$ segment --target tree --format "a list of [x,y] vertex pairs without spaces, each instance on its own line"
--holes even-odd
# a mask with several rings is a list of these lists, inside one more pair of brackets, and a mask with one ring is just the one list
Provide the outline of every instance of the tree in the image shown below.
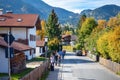
[[86,18],[84,22],[83,21],[82,25],[80,29],[78,29],[78,41],[79,45],[81,48],[85,48],[85,46],[87,42],[86,40],[90,35],[92,31],[97,25],[96,21],[92,18]]
[[46,25],[47,34],[50,40],[51,39],[52,39],[56,37],[59,39],[61,39],[61,35],[60,37],[61,33],[61,29],[58,21],[58,18],[55,12],[54,13],[54,9],[53,9],[48,18]]
[[96,20],[95,22],[94,18],[87,18],[83,24],[82,25],[81,30],[80,28],[80,33],[82,33],[85,38],[89,36],[90,35],[92,31],[97,25]]
[[53,9],[48,18],[47,23],[46,21],[46,26],[47,34],[49,38],[49,42],[47,43],[51,43],[52,41],[52,45],[50,44],[48,45],[50,49],[58,50],[59,48],[59,43],[56,43],[57,39],[60,43],[61,39],[61,31],[62,33],[61,28],[59,24],[58,19],[58,18],[55,12],[54,13],[54,9]]
[[40,35],[40,39],[43,40],[45,36],[46,32],[45,25],[45,21],[43,20],[41,20],[41,30],[37,30],[36,33],[39,37]]
[[81,30],[82,25],[86,19],[86,15],[85,14],[81,16],[77,26],[77,35],[81,35],[79,33],[80,28]]
[[78,25],[79,30],[82,26],[82,25],[86,19],[86,15],[85,14],[81,16],[78,24]]

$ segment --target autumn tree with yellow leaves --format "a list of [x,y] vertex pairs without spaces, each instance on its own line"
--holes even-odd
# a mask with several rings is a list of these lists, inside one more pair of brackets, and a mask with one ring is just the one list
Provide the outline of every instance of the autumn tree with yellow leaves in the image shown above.
[[39,36],[41,40],[43,40],[46,34],[45,23],[44,19],[43,21],[42,19],[40,23],[41,23],[41,30],[37,30],[36,32],[37,36]]

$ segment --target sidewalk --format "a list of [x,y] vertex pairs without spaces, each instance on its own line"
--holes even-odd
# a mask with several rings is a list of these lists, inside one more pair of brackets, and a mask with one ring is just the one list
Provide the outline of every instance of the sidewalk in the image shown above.
[[66,62],[66,60],[68,57],[69,56],[65,56],[65,60],[63,60],[63,63],[62,61],[60,66],[55,66],[55,70],[54,71],[50,71],[50,72],[46,80],[77,80],[77,77],[74,76],[72,72],[74,71],[72,70],[73,64],[69,63],[71,64],[65,64],[70,61],[68,59]]
[[[50,71],[50,72],[47,79],[45,80],[62,80],[62,71],[61,73],[62,69],[62,66],[58,67],[60,66],[55,66],[55,70],[54,71]],[[62,65],[62,64],[61,63],[61,65]]]

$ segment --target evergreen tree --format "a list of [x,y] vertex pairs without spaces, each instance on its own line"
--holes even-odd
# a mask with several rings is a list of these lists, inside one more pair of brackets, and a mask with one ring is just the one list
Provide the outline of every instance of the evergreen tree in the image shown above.
[[58,20],[58,18],[55,12],[54,13],[54,9],[53,9],[48,18],[46,25],[47,30],[47,34],[49,38],[49,39],[58,38],[60,41],[61,37],[60,34],[61,36],[61,30]]

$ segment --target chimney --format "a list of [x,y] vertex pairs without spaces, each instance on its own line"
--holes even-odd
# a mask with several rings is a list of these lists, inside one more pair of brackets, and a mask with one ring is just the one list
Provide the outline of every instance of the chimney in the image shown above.
[[0,9],[0,15],[3,15],[3,9]]
[[12,10],[7,10],[6,13],[8,14],[12,14],[13,13]]

